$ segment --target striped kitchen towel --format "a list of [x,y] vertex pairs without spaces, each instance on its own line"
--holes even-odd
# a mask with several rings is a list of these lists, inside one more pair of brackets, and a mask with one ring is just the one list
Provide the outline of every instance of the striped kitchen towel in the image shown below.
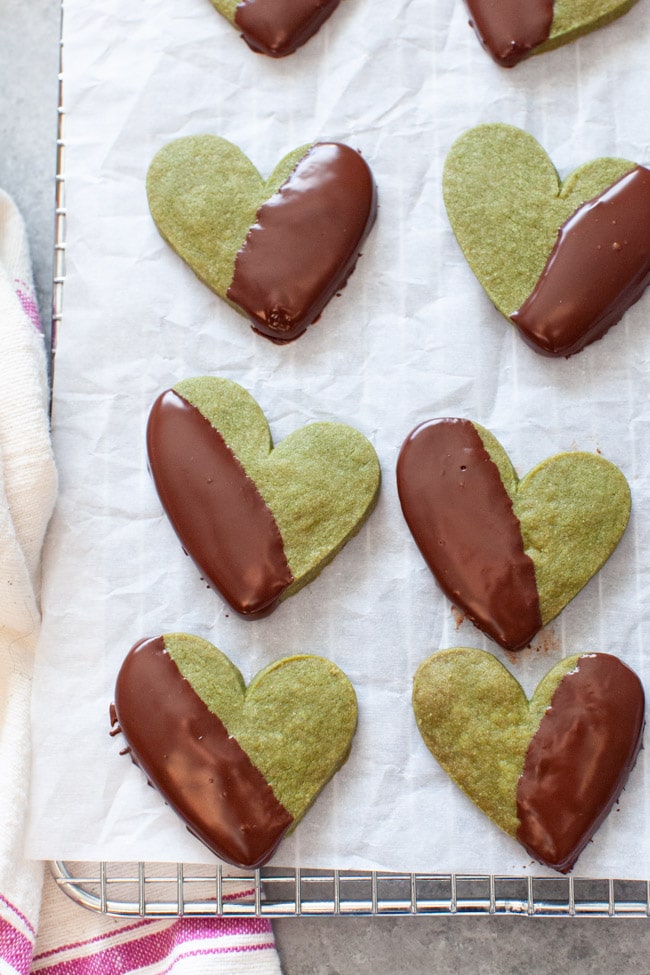
[[[257,918],[180,918],[170,921],[132,919],[125,921],[92,914],[73,904],[54,885],[49,875],[45,883],[43,904],[32,970],[37,975],[121,975],[138,972],[148,975],[252,975],[282,975],[270,921]],[[250,896],[251,890],[243,887],[233,898]]]
[[[138,971],[150,975],[218,975],[222,973],[282,975],[270,922],[259,919],[182,918],[164,921],[142,920],[119,921],[86,911],[60,891],[41,863],[24,860],[23,832],[27,809],[30,759],[30,694],[34,655],[39,629],[40,558],[44,536],[56,495],[56,475],[49,437],[48,394],[45,346],[36,304],[25,227],[12,199],[0,190],[0,782],[0,975],[124,975]],[[238,896],[250,894],[242,888]]]
[[55,498],[56,478],[48,430],[48,395],[44,341],[36,309],[27,241],[22,219],[10,197],[0,191],[0,782],[0,973],[29,971],[41,897],[42,865],[22,860],[23,830],[27,810],[30,751],[30,695],[33,660],[39,628],[38,591],[41,547]]

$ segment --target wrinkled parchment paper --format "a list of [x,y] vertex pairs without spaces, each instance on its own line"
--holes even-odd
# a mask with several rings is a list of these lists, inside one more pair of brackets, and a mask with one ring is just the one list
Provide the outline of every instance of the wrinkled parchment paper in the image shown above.
[[[206,0],[114,0],[102,5],[66,0],[64,30],[65,183],[67,208],[67,274],[55,372],[53,432],[61,479],[60,499],[48,540],[44,567],[43,626],[34,690],[34,760],[28,853],[39,858],[210,861],[211,855],[190,836],[108,734],[113,685],[122,659],[136,639],[178,629],[216,642],[249,679],[264,665],[283,655],[304,651],[327,655],[346,671],[359,693],[360,721],[352,756],[274,859],[283,866],[512,873],[545,872],[469,803],[437,766],[418,736],[410,705],[412,675],[421,661],[440,648],[463,644],[494,651],[531,693],[539,678],[564,654],[598,650],[618,653],[650,688],[650,360],[650,294],[643,298],[605,338],[570,360],[546,360],[528,348],[489,303],[459,252],[445,216],[440,176],[447,148],[462,131],[483,121],[506,121],[528,129],[547,149],[562,176],[594,156],[615,155],[650,163],[650,38],[646,0],[614,25],[506,72],[494,65],[477,45],[461,0],[397,0],[384,7],[368,0],[345,0],[320,33],[296,54],[279,62],[253,54]],[[368,524],[316,581],[262,622],[241,621],[202,583],[163,515],[145,465],[144,430],[149,407],[158,393],[183,377],[222,374],[249,388],[267,414],[276,442],[307,422],[330,419],[351,423],[371,439],[380,456],[384,480],[380,503]],[[417,422],[442,415],[474,418],[497,434],[521,475],[554,452],[578,448],[601,453],[621,467],[632,485],[633,515],[626,536],[605,568],[526,652],[508,658],[469,624],[458,622],[415,548],[398,506],[394,473],[399,446]],[[154,152],[172,138],[208,131],[238,143],[265,176],[291,148],[319,138],[342,140],[361,150],[377,177],[380,205],[378,221],[349,284],[301,339],[281,348],[253,334],[246,321],[208,291],[161,240],[148,213],[143,180]],[[647,759],[643,751],[622,799],[579,861],[576,874],[650,878]]]

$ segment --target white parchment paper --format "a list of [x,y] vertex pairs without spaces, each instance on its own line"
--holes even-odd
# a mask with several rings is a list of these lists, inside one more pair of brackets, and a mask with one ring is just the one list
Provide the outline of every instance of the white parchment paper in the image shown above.
[[[494,651],[531,693],[539,678],[564,654],[598,650],[618,653],[650,687],[650,403],[650,294],[643,298],[605,338],[570,360],[547,360],[528,348],[489,303],[457,248],[441,202],[441,173],[445,154],[458,134],[481,121],[506,121],[528,129],[547,149],[562,176],[594,156],[615,155],[650,163],[650,38],[647,0],[613,25],[507,72],[495,66],[478,46],[461,0],[345,0],[317,36],[293,56],[279,62],[253,54],[206,0],[109,0],[102,4],[66,0],[64,26],[65,181],[67,208],[67,270],[55,373],[53,431],[62,491],[45,552],[43,605],[44,623],[34,688],[34,760],[28,853],[42,858],[211,861],[211,856],[181,825],[109,736],[108,711],[120,662],[136,639],[181,629],[216,642],[248,679],[277,656],[305,651],[327,655],[346,671],[359,693],[360,721],[352,756],[275,858],[286,866],[515,873],[544,871],[472,806],[440,770],[418,736],[410,705],[412,677],[420,662],[439,648],[464,644]],[[204,374],[226,375],[250,389],[269,418],[275,442],[309,421],[331,419],[353,424],[374,442],[384,470],[381,500],[370,521],[316,581],[262,622],[241,621],[201,582],[164,517],[146,468],[143,428],[155,395],[183,377]],[[458,624],[415,547],[400,513],[393,474],[399,446],[417,422],[442,415],[474,418],[497,434],[521,474],[552,453],[576,448],[600,452],[621,467],[631,483],[634,511],[625,539],[602,571],[525,653],[507,657],[468,623]],[[379,186],[379,218],[347,287],[300,340],[281,348],[254,334],[245,321],[204,287],[159,237],[148,212],[143,181],[153,153],[172,138],[207,131],[238,143],[265,176],[288,150],[318,138],[337,139],[363,151]],[[649,780],[643,751],[624,795],[579,861],[577,874],[650,878]]]

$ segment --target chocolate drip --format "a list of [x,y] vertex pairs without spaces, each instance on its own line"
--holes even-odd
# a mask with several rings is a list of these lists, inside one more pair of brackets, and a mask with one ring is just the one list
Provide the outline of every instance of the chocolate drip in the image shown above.
[[109,707],[109,711],[110,729],[109,733],[111,737],[114,737],[121,733],[121,728],[118,721],[116,712],[114,704],[111,703]]
[[581,206],[560,229],[554,248],[532,293],[511,317],[525,339],[538,351],[550,356],[570,356],[601,337],[641,295],[650,282],[650,171],[643,167],[636,167],[599,196]]
[[243,868],[256,868],[269,859],[293,821],[291,816],[275,797],[270,786],[217,716],[210,711],[178,669],[165,647],[163,637],[138,642],[128,654],[118,675],[115,692],[115,707],[120,724],[129,743],[134,760],[168,803],[185,822],[189,830],[220,858]]
[[147,431],[147,443],[150,469],[163,507],[182,544],[207,582],[219,591],[237,612],[249,619],[265,615],[274,609],[282,593],[294,580],[287,562],[280,533],[272,513],[241,465],[220,434],[198,410],[173,390],[168,390],[157,399],[151,411]]
[[273,57],[282,57],[292,53],[312,36],[337,7],[340,0],[242,0],[235,9],[234,23],[242,32],[244,39],[253,50]]
[[504,67],[513,67],[534,49],[548,39],[552,26],[554,7],[553,0],[481,0],[466,0],[471,17],[470,22],[474,28],[482,45],[498,64]]
[[641,743],[644,720],[644,692],[638,677],[616,657],[601,653],[581,656],[575,669],[561,680],[528,748],[517,792],[517,814],[521,824],[516,837],[536,859],[564,873],[571,870],[580,854],[617,799],[635,762]]
[[286,342],[296,338],[318,317],[329,300],[345,283],[356,263],[361,245],[373,224],[376,213],[376,191],[372,174],[360,154],[346,146],[337,144],[316,144],[302,158],[286,182],[260,209],[236,260],[233,277],[226,296],[241,308],[251,320],[256,331],[279,342]]
[[473,424],[465,420],[448,418],[429,421],[416,428],[405,441],[398,460],[397,473],[398,490],[405,519],[428,565],[448,598],[463,609],[469,619],[506,649],[519,650],[527,645],[542,625],[533,561],[524,552],[520,525],[497,468],[487,452]]

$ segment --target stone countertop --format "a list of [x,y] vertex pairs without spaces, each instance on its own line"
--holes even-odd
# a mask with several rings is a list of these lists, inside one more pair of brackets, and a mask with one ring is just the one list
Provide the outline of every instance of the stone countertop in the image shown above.
[[[601,975],[605,971],[634,975],[650,974],[650,920],[501,917],[421,917],[393,918],[292,918],[275,922],[275,930],[285,975],[392,975],[399,972],[486,975],[519,975],[532,969],[536,975],[554,975],[560,971],[574,975]],[[60,17],[59,0],[2,0],[0,7],[0,36],[3,54],[0,63],[0,113],[2,140],[0,159],[0,186],[12,194],[24,214],[30,237],[37,290],[43,319],[46,325],[51,310],[54,224],[54,202],[56,157],[58,45]]]
[[60,6],[57,0],[38,0],[27,4],[19,0],[2,0],[0,7],[0,128],[2,149],[0,153],[0,187],[12,196],[20,208],[26,221],[32,253],[35,280],[43,322],[47,327],[51,308],[53,253],[58,89]]

